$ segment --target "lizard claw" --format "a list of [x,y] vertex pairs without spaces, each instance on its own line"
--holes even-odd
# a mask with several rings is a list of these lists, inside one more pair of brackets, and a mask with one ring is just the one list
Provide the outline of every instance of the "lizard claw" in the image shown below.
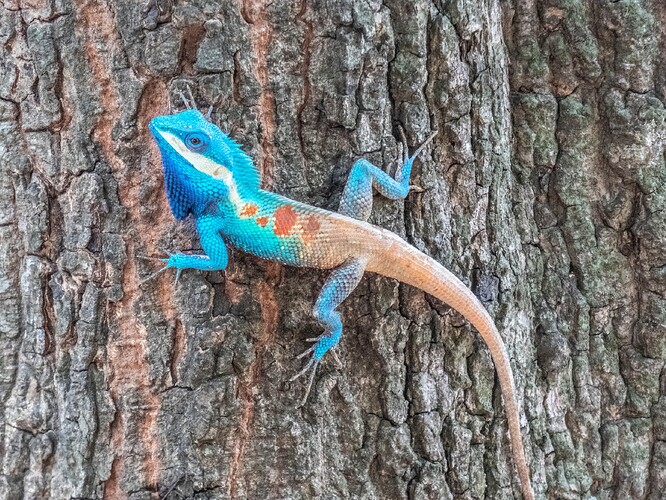
[[159,247],[157,250],[168,257],[170,257],[175,254],[166,249],[162,247]]
[[[136,254],[136,257],[143,260],[155,262],[160,262],[164,264],[164,266],[139,282],[140,286],[151,280],[170,267],[168,262],[168,258],[154,257],[140,254]],[[160,249],[160,252],[164,253],[168,255],[168,252]]]
[[144,279],[140,281],[140,285],[142,285],[148,281],[156,277],[161,273],[170,268],[176,268],[176,272],[174,284],[174,288],[178,283],[183,269],[174,264],[172,261],[174,254],[162,248],[157,249],[162,253],[168,256],[166,257],[152,257],[141,255],[137,255],[137,257],[145,260],[162,262],[164,266]]
[[416,150],[413,154],[411,158],[413,160],[415,159],[434,138],[437,134],[438,132],[439,131],[435,130],[431,132],[431,133],[426,139]]
[[335,350],[330,350],[331,353],[339,369],[343,367],[343,365]]
[[197,109],[196,104],[191,88],[187,83],[186,88],[188,95],[186,96],[184,92],[180,91],[178,94],[185,107],[189,110],[192,109]]
[[170,267],[166,264],[165,266],[150,275],[139,282],[139,285],[142,285],[156,277],[161,273]]
[[[327,352],[331,351],[338,366],[343,366],[334,350],[332,349],[337,343],[337,341],[333,343],[326,342],[332,338],[330,334],[323,333],[317,337],[307,339],[308,342],[314,342],[316,343],[296,357],[300,359],[311,353],[313,354],[308,362],[300,372],[290,379],[290,382],[295,380],[304,375],[308,370],[312,369],[309,379],[306,391],[301,403],[301,406],[305,405],[312,387],[317,367],[323,356]],[[326,345],[323,349],[320,345],[322,342]]]
[[417,193],[421,193],[425,191],[425,189],[418,185],[415,185],[413,184],[409,186],[410,190]]
[[136,257],[143,260],[151,261],[155,261],[166,262],[166,259],[162,258],[148,256],[140,254],[137,254]]
[[[305,394],[301,402],[300,406],[304,406],[308,398],[314,379],[317,367],[319,363],[320,359],[315,359],[314,355],[313,355],[303,369],[289,380],[291,382],[297,379],[306,373],[311,367],[312,369]],[[300,358],[312,351],[315,348],[311,348],[297,357]]]
[[162,248],[158,248],[159,252],[167,256],[168,257],[155,257],[139,254],[136,255],[137,258],[148,261],[156,262],[160,262],[164,264],[164,266],[139,282],[140,286],[156,277],[161,273],[173,266],[169,265],[169,259],[173,254],[167,250]]
[[185,105],[186,109],[192,109],[192,108],[189,102],[183,92],[179,92],[179,96],[184,105]]
[[189,95],[189,99],[192,107],[192,109],[197,109],[196,104],[195,98],[194,98],[192,90],[190,85],[188,83],[186,87]]
[[[295,375],[288,380],[292,382],[296,380],[306,373],[314,363],[314,357],[311,357],[307,364],[306,364],[304,368]],[[300,358],[302,355],[307,354],[307,351],[301,355],[297,357]]]
[[403,156],[403,163],[405,163],[409,160],[408,145],[405,133],[403,128],[402,125],[398,125],[398,128],[401,140],[401,156]]
[[404,130],[402,126],[398,124],[398,129],[400,134],[402,147],[402,151],[404,158],[403,163],[410,161],[414,161],[417,157],[434,138],[438,132],[437,130],[431,132],[431,133],[426,139],[415,151],[410,158],[409,153],[408,144]]
[[[194,96],[190,85],[186,83],[185,89],[187,93],[181,91],[177,92],[179,97],[186,109],[191,110],[191,109],[198,110]],[[206,113],[202,113],[207,121],[212,122],[211,116],[214,109],[214,105],[210,105]]]
[[[300,359],[307,355],[308,354],[314,351],[315,347],[313,346],[311,347],[299,355],[298,355],[296,359]],[[296,376],[295,378],[297,378]]]
[[148,260],[152,262],[161,261],[162,261],[162,259],[158,257],[150,257],[146,255],[137,255],[136,257],[137,259]]

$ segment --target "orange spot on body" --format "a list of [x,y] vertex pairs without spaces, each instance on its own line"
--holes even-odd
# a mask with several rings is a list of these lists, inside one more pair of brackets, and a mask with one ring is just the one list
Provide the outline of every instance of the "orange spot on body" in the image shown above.
[[302,237],[304,242],[308,243],[315,239],[316,235],[319,230],[321,226],[320,222],[316,216],[312,215],[307,219],[307,222],[302,226],[303,232]]
[[258,206],[254,204],[246,203],[245,203],[240,213],[241,216],[250,217],[254,215],[258,212]]
[[274,216],[274,233],[278,236],[288,236],[296,223],[297,218],[297,214],[291,205],[283,205],[276,210]]
[[263,217],[258,217],[256,220],[256,222],[259,226],[264,227],[267,225],[269,218],[266,216],[261,216]]

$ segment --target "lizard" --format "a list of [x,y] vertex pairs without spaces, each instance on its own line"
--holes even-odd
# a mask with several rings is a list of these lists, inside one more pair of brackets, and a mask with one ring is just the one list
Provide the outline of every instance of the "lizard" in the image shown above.
[[188,110],[177,113],[154,117],[148,125],[161,154],[167,197],[173,215],[180,221],[191,216],[195,222],[204,254],[168,253],[168,257],[156,259],[164,266],[144,281],[167,269],[176,269],[176,281],[183,268],[222,272],[228,265],[227,244],[258,257],[291,266],[311,267],[331,271],[315,303],[313,314],[324,330],[319,337],[307,340],[315,343],[298,357],[310,356],[305,366],[291,381],[312,370],[303,402],[307,400],[318,364],[326,353],[337,346],[342,336],[342,320],[337,308],[357,286],[365,272],[377,273],[416,287],[446,303],[465,317],[477,330],[488,347],[497,371],[507,419],[511,447],[524,498],[534,499],[522,440],[513,375],[505,345],[490,315],[470,289],[446,268],[390,231],[368,223],[373,203],[373,188],[385,197],[396,200],[406,198],[410,190],[410,176],[414,161],[435,136],[434,131],[410,157],[403,132],[403,159],[394,177],[362,158],[353,163],[337,213],[299,202],[261,188],[261,176],[251,157],[226,133],[210,121],[210,111],[204,116],[180,94]]

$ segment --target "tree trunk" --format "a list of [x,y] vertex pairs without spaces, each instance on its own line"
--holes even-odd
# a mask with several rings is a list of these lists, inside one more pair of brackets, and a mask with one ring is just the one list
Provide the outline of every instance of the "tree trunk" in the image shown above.
[[177,223],[168,209],[159,155],[146,127],[151,117],[183,109],[178,94],[190,87],[201,109],[214,105],[213,118],[257,160],[266,188],[314,205],[336,210],[349,167],[361,155],[391,171],[399,155],[398,126],[402,124],[413,147],[437,128],[434,146],[417,162],[412,181],[424,189],[399,203],[376,199],[372,222],[396,232],[449,268],[477,293],[496,321],[512,358],[527,452],[537,498],[662,498],[666,486],[666,168],[664,164],[666,68],[666,5],[655,0],[421,0],[181,1],[5,0],[0,9],[0,493],[3,498],[461,498],[520,498],[494,366],[482,340],[459,314],[419,291],[369,274],[341,308],[346,332],[334,358],[321,364],[307,405],[299,407],[306,382],[289,380],[303,365],[296,357],[320,331],[310,311],[327,273],[284,267],[233,251],[226,273],[186,271],[176,287],[169,272],[140,284],[157,266],[138,256],[201,248],[191,223]]

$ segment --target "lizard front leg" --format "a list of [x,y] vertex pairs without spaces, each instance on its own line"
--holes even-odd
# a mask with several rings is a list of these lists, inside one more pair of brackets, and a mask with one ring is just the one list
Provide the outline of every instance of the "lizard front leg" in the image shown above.
[[421,152],[436,135],[436,131],[430,135],[411,157],[408,154],[408,147],[403,133],[403,143],[404,157],[402,165],[397,170],[395,179],[381,169],[364,159],[357,160],[353,165],[340,202],[339,213],[361,220],[367,221],[371,213],[373,196],[372,187],[385,197],[396,200],[405,198],[409,192],[409,183],[413,162]]
[[292,378],[292,381],[304,374],[312,367],[312,370],[306,392],[302,402],[303,405],[308,397],[318,364],[325,354],[339,343],[342,333],[342,325],[340,313],[335,310],[349,295],[356,287],[363,275],[367,261],[363,259],[355,258],[347,261],[333,271],[325,283],[316,302],[313,311],[314,316],[324,328],[324,332],[319,337],[308,340],[316,343],[298,357],[301,358],[312,352],[312,356],[302,371]]
[[220,233],[222,226],[218,217],[213,214],[211,215],[202,215],[197,219],[196,224],[204,254],[202,255],[178,253],[170,255],[168,258],[160,259],[166,266],[144,280],[143,282],[148,280],[167,269],[172,268],[176,269],[176,281],[177,281],[183,269],[196,269],[208,271],[223,270],[227,267],[228,261],[228,255],[225,243]]

